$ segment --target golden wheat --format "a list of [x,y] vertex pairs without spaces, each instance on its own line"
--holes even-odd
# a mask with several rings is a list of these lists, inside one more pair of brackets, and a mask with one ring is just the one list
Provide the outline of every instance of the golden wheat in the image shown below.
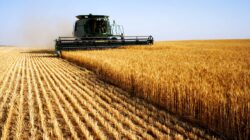
[[[145,46],[125,47],[118,49],[99,50],[62,52],[62,57],[70,61],[75,62],[96,72],[101,78],[114,84],[128,91],[132,94],[143,98],[193,122],[197,123],[230,138],[237,139],[249,139],[250,137],[250,44],[250,40],[221,40],[207,41],[193,41],[159,42],[152,46]],[[181,139],[180,135],[176,135],[176,138]],[[183,130],[177,130],[182,133]]]
[[99,80],[95,74],[86,69],[78,67],[72,64],[57,58],[50,54],[44,51],[13,48],[1,48],[0,51],[0,139],[76,139],[129,139],[133,140],[138,139],[168,139],[181,138],[186,139],[190,138],[195,139],[221,139],[219,137],[187,122],[182,120],[175,116],[150,104],[145,101],[135,97],[131,97],[128,93],[116,87]]

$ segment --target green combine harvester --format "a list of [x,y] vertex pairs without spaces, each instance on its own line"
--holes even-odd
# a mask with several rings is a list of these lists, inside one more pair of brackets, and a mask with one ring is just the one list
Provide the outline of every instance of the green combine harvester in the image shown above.
[[75,23],[73,34],[73,37],[59,37],[56,41],[55,48],[56,54],[60,55],[62,50],[72,50],[91,49],[95,49],[112,48],[127,45],[142,45],[153,44],[154,42],[153,37],[151,36],[124,36],[124,31],[123,26],[115,24],[114,20],[112,25],[109,20],[109,16],[103,15],[94,15],[90,14],[88,15],[82,15],[76,16],[78,19]]

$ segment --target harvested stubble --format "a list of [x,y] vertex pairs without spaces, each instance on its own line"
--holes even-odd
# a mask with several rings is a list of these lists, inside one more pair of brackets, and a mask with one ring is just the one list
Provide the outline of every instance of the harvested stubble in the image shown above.
[[131,98],[128,93],[118,88],[99,80],[96,75],[86,69],[77,67],[56,57],[45,51],[38,51],[22,50],[15,48],[0,48],[0,136],[2,140],[9,139],[75,139],[148,139],[220,139],[199,128],[183,121],[163,110],[159,110],[154,106],[143,101],[137,98]]
[[236,139],[250,139],[250,47],[250,40],[215,40],[213,41],[190,41],[168,42],[159,42],[152,46],[125,47],[120,49],[81,51],[63,52],[62,57],[70,61],[73,61],[94,71],[104,79],[136,95],[146,99],[160,106],[185,118],[211,129],[224,135],[229,138]]

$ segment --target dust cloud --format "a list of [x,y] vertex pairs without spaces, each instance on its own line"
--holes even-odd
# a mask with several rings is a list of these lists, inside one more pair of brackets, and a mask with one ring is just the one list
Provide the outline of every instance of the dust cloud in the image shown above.
[[39,17],[34,16],[30,16],[23,19],[22,19],[19,25],[19,36],[20,42],[18,46],[23,47],[35,47],[50,48],[54,48],[55,40],[56,39],[60,36],[72,36],[72,32],[73,26],[74,21],[71,21],[71,19],[59,18],[43,17],[39,16]]

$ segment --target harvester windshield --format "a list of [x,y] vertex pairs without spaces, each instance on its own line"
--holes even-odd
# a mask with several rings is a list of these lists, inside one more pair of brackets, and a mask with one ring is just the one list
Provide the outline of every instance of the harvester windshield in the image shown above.
[[103,34],[108,33],[108,23],[107,23],[108,21],[102,18],[97,18],[99,19],[91,19],[87,21],[84,27],[87,34],[94,34],[92,35],[99,34]]
[[78,20],[76,21],[75,26],[74,36],[78,38],[91,37],[107,37],[112,36],[111,31],[111,29],[108,16],[102,15],[81,15],[77,16]]

